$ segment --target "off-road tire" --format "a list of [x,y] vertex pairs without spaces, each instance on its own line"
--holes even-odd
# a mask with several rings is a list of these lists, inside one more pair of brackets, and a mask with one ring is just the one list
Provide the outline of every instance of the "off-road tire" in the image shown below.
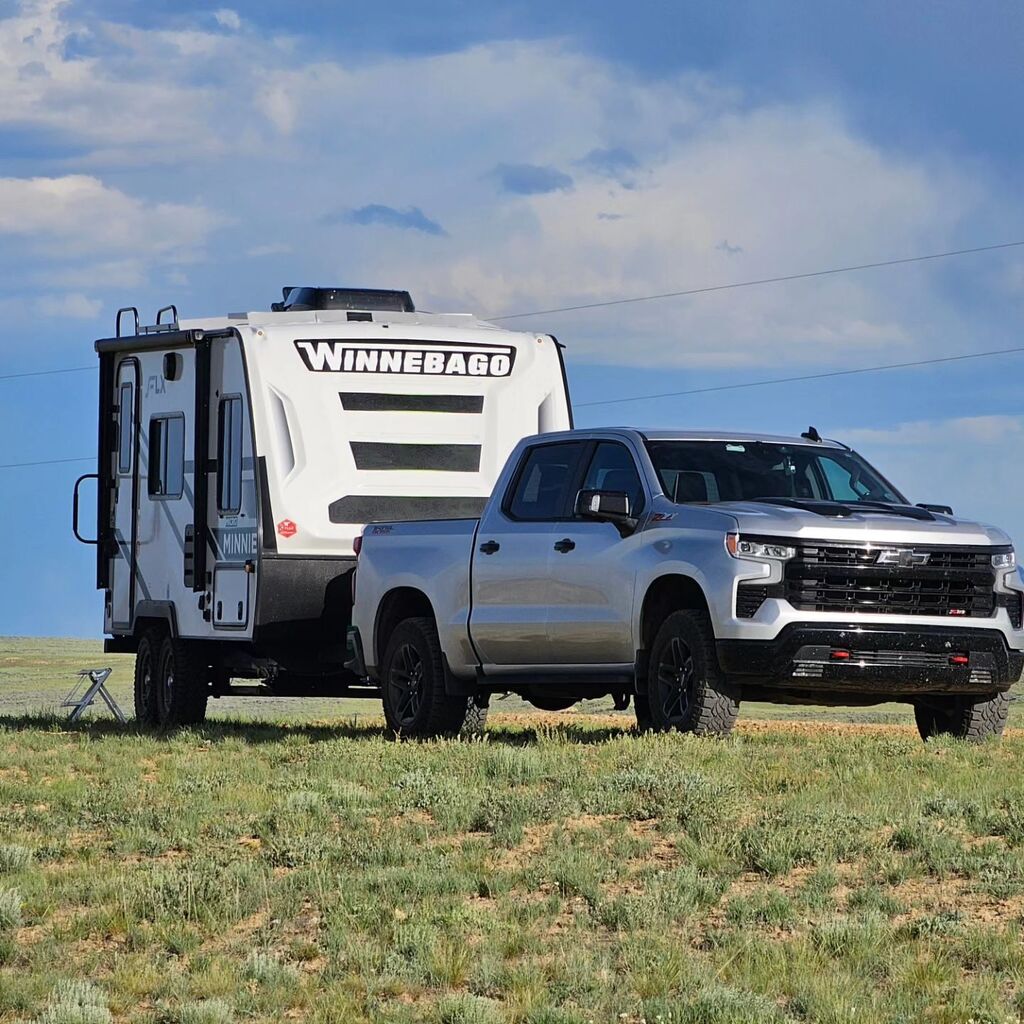
[[[656,731],[675,730],[710,736],[725,736],[731,731],[739,713],[739,689],[726,679],[718,662],[712,625],[706,613],[691,608],[670,613],[658,630],[650,654],[646,708],[638,707],[638,725],[644,712],[650,716],[650,727]],[[671,676],[672,685],[665,682]],[[679,662],[677,673],[674,667]]]
[[382,703],[388,728],[397,735],[406,738],[425,738],[457,735],[466,720],[469,702],[465,696],[449,696],[446,691],[443,659],[434,619],[426,617],[404,619],[396,626],[388,640],[381,666]]
[[159,668],[159,660],[165,633],[157,627],[144,631],[140,637],[135,660],[134,677],[134,705],[136,721],[141,728],[148,729],[155,728],[159,722],[159,714],[157,704],[157,683]]
[[181,726],[201,724],[205,719],[209,690],[209,670],[205,660],[199,657],[197,645],[188,641],[167,637],[162,644],[159,665],[157,695],[158,723],[162,729],[173,729]]
[[914,704],[915,718],[921,738],[926,741],[935,736],[946,735],[976,743],[1001,736],[1005,727],[1010,703],[1010,696],[1006,691],[988,696],[969,695],[955,696],[937,696],[925,698]]
[[488,705],[480,705],[474,696],[467,699],[466,715],[460,731],[460,735],[470,737],[481,736],[485,733],[489,709]]

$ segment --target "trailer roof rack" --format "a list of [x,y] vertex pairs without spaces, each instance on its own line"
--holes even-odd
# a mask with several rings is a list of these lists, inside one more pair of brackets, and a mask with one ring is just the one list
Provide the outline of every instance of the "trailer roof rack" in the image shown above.
[[[140,326],[139,312],[137,307],[123,307],[117,311],[115,322],[115,338],[132,336],[126,333],[122,334],[122,318],[124,314],[132,313],[134,330],[134,335],[138,336],[177,331],[179,328],[177,307],[173,303],[160,308],[157,312],[155,325]],[[163,316],[170,313],[170,319],[165,321]]]
[[287,286],[282,289],[282,301],[271,304],[271,310],[275,312],[289,311],[338,310],[404,312],[415,312],[415,306],[409,292],[404,290],[295,286]]

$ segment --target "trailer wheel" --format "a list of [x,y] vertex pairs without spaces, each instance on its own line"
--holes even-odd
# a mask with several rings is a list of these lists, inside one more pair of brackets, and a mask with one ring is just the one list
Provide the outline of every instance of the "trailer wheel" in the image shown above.
[[134,683],[134,697],[135,717],[140,727],[149,729],[155,727],[159,721],[159,713],[157,703],[157,679],[163,635],[157,628],[143,632],[140,638],[135,660]]
[[718,664],[713,631],[709,617],[701,611],[686,609],[669,614],[659,630],[651,649],[646,709],[637,708],[639,724],[644,710],[649,715],[650,727],[657,731],[677,730],[702,735],[724,736],[730,732],[738,716],[739,704],[737,688],[726,680]]
[[160,726],[165,729],[202,723],[205,718],[209,689],[207,664],[197,656],[196,646],[188,641],[172,639],[167,637],[162,644],[157,681],[157,702]]
[[465,696],[452,697],[446,693],[443,660],[435,623],[431,618],[417,617],[404,620],[397,625],[388,640],[381,668],[384,713],[389,729],[402,737],[419,738],[456,735],[466,720],[469,702]]
[[988,696],[967,695],[959,696],[934,696],[924,698],[914,704],[915,718],[921,738],[926,741],[935,736],[946,735],[976,743],[1000,736],[1005,728],[1010,704],[1010,696],[1006,691]]

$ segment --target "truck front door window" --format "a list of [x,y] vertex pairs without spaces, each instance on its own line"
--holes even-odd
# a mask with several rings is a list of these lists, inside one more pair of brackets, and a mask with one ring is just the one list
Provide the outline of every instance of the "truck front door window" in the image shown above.
[[637,517],[642,510],[645,502],[641,479],[632,455],[624,445],[616,442],[602,441],[597,444],[582,486],[582,490],[596,490],[625,493],[629,500],[630,515]]

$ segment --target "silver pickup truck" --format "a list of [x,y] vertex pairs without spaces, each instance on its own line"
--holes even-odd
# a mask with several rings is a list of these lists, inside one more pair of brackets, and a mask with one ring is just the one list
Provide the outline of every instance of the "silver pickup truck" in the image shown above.
[[1024,668],[1024,585],[1009,538],[998,529],[957,519],[947,507],[914,505],[849,446],[821,439],[813,427],[799,438],[629,429],[580,430],[528,437],[515,448],[480,519],[385,523],[365,527],[358,557],[354,616],[356,664],[381,687],[388,726],[408,737],[455,733],[469,714],[480,717],[494,693],[515,692],[541,709],[560,710],[584,698],[612,695],[621,709],[632,699],[640,728],[722,735],[732,729],[741,700],[844,705],[902,701],[912,703],[922,738],[944,733],[975,740],[1001,733],[1008,713],[1008,692]]

